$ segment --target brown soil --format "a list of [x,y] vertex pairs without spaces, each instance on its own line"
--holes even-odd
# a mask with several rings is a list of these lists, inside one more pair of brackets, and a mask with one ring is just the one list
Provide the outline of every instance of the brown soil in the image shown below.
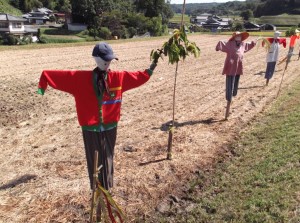
[[[162,199],[171,194],[180,196],[184,187],[195,171],[207,168],[220,154],[226,156],[225,146],[235,138],[251,121],[256,115],[264,110],[275,98],[281,78],[284,65],[278,66],[274,77],[266,88],[263,75],[266,65],[265,59],[266,53],[264,49],[254,49],[245,55],[244,64],[244,74],[241,78],[239,92],[233,103],[229,121],[223,121],[226,103],[224,96],[225,78],[221,74],[225,57],[224,53],[214,51],[217,40],[229,38],[225,36],[203,35],[193,35],[188,38],[201,48],[201,58],[188,57],[185,62],[179,64],[176,93],[176,121],[178,126],[174,132],[173,151],[173,161],[165,161],[168,136],[165,124],[172,119],[172,100],[175,66],[168,64],[167,59],[160,61],[153,76],[148,83],[123,95],[122,117],[118,129],[118,135],[115,156],[115,186],[112,194],[128,216],[128,222],[132,222],[137,218],[148,216]],[[91,56],[92,45],[85,46],[24,50],[12,50],[0,51],[0,107],[1,111],[0,116],[0,168],[1,172],[0,185],[0,222],[88,222],[88,217],[90,193],[81,130],[78,124],[72,96],[49,88],[44,96],[37,95],[36,92],[40,74],[43,69],[94,69],[94,62]],[[112,45],[120,60],[112,63],[111,70],[143,70],[150,65],[149,55],[151,50],[160,47],[165,40],[159,39],[144,41],[121,43],[116,42]],[[283,84],[283,91],[299,76],[299,62],[294,58],[287,70]],[[281,49],[281,56],[286,55],[287,49]]]

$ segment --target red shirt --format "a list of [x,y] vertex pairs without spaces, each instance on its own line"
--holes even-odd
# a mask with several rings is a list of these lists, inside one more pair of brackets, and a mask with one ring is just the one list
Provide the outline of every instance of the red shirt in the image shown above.
[[62,70],[44,70],[41,75],[38,87],[39,87],[38,93],[43,95],[48,85],[54,88],[71,94],[74,96],[76,104],[77,115],[79,123],[84,129],[95,131],[99,131],[100,127],[108,128],[112,126],[116,126],[120,118],[120,111],[122,99],[122,93],[128,90],[139,86],[148,81],[152,73],[151,70],[133,72],[121,71],[108,71],[107,78],[108,87],[111,94],[109,95],[105,92],[101,95],[99,95],[96,82],[97,80],[97,73],[92,71]]
[[290,38],[290,47],[294,47],[296,42],[296,40],[300,38],[300,36],[294,35],[293,34]]

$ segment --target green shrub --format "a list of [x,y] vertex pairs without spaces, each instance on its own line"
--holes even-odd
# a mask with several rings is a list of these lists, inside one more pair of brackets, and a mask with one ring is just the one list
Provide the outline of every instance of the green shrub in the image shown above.
[[32,36],[28,35],[25,36],[21,39],[20,44],[24,45],[29,44],[33,43],[32,42]]
[[40,36],[39,39],[39,43],[45,44],[48,43],[47,38],[43,36]]
[[210,30],[208,29],[203,28],[205,27],[200,27],[195,25],[191,27],[190,26],[190,30],[193,32],[210,32]]
[[149,19],[146,24],[147,31],[148,30],[151,34],[153,36],[158,36],[162,35],[163,31],[162,22],[162,18],[160,17],[154,17],[150,19]]
[[289,28],[285,33],[285,36],[288,37],[289,37],[295,34],[295,30],[298,28],[294,26],[294,27]]
[[106,27],[101,27],[99,31],[97,36],[105,40],[111,39],[112,34],[110,30]]
[[137,34],[137,29],[136,29],[133,27],[129,27],[127,30],[127,37],[130,38],[131,38]]
[[117,36],[119,38],[125,38],[125,39],[127,38],[126,34],[127,32],[127,28],[126,30],[125,25],[124,27],[123,25],[119,27],[114,29],[111,34],[113,36]]
[[234,21],[232,26],[231,31],[244,31],[244,27],[242,22],[236,21]]
[[19,42],[20,41],[18,37],[15,36],[10,34],[11,35],[7,35],[4,39],[4,44],[7,45],[17,45]]

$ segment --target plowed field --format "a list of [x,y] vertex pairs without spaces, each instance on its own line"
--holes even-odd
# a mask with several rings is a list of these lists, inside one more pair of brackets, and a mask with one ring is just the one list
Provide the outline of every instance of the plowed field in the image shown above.
[[[175,66],[168,64],[167,59],[160,61],[151,79],[141,87],[127,92],[123,95],[122,116],[118,128],[117,145],[115,149],[115,186],[112,192],[114,198],[124,210],[130,222],[150,214],[160,201],[171,194],[180,197],[188,179],[192,178],[194,171],[210,169],[210,164],[218,158],[229,155],[225,146],[236,138],[251,121],[274,101],[276,96],[283,71],[284,64],[277,66],[275,75],[266,88],[264,76],[266,51],[262,48],[250,50],[244,57],[244,74],[240,80],[240,88],[237,96],[233,101],[231,113],[228,121],[223,121],[226,103],[225,96],[225,77],[221,75],[226,54],[214,51],[218,40],[230,38],[226,36],[204,35],[193,35],[188,37],[201,48],[201,57],[197,59],[191,56],[179,63],[177,80],[175,114],[177,127],[174,133],[173,150],[173,161],[165,160],[168,138],[166,123],[172,119],[172,103]],[[40,73],[45,69],[77,69],[88,70],[94,68],[94,62],[91,56],[93,45],[84,46],[32,49],[4,50],[0,51],[0,151],[0,222],[87,222],[89,218],[90,192],[81,129],[78,124],[74,103],[72,96],[49,87],[44,96],[36,94]],[[149,55],[152,49],[159,48],[166,39],[148,39],[147,41],[127,42],[113,42],[112,46],[119,59],[111,64],[112,70],[142,70],[148,68],[150,64]],[[283,92],[299,75],[299,62],[295,56],[286,71],[282,88]],[[280,57],[287,55],[287,49],[281,48]],[[250,36],[249,40],[256,39]]]

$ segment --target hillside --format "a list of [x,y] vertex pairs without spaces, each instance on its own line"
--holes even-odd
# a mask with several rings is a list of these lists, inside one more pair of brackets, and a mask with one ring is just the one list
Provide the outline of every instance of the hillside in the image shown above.
[[[272,15],[285,14],[283,13],[290,14],[300,14],[300,0],[247,0],[244,2],[236,1],[232,1],[224,3],[200,3],[186,4],[186,14],[190,15],[195,14],[208,13],[222,15],[239,15],[243,11],[248,9],[252,10],[255,16],[258,17],[266,15]],[[182,9],[182,4],[171,4],[172,8],[175,13],[181,13]]]
[[22,12],[18,9],[17,9],[10,4],[9,5],[9,0],[0,0],[0,13],[7,13],[12,15],[16,15],[18,16],[22,15]]

